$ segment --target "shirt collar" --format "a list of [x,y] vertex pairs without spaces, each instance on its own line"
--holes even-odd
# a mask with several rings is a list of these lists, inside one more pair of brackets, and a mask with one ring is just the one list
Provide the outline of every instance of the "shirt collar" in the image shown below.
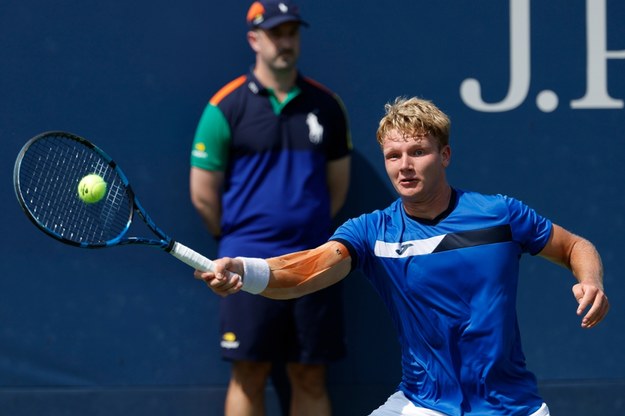
[[272,90],[263,86],[255,76],[252,68],[247,78],[247,87],[253,94],[267,97],[271,104],[273,111],[278,116],[286,106],[290,102],[302,92],[302,87],[303,78],[299,72],[297,74],[295,85],[292,87],[287,96],[281,103],[280,103]]
[[[255,67],[251,66],[247,78],[247,86],[248,90],[254,94],[269,95],[269,91],[255,76],[253,71]],[[304,79],[298,70],[296,77],[295,84],[291,90],[290,94],[296,91],[301,92],[302,88],[303,80]]]

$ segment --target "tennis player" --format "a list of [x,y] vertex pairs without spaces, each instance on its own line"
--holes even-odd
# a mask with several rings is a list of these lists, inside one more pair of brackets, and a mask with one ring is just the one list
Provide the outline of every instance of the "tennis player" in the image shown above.
[[578,282],[572,287],[582,328],[593,328],[607,315],[609,304],[603,288],[601,259],[593,244],[555,224],[518,200],[502,195],[486,195],[454,188],[447,181],[446,170],[451,160],[448,117],[431,102],[415,98],[400,98],[388,105],[377,132],[388,176],[399,196],[388,208],[349,220],[337,229],[328,242],[314,249],[266,259],[250,258],[218,259],[214,274],[195,272],[196,277],[204,280],[213,291],[223,296],[242,290],[272,298],[291,298],[319,290],[340,281],[353,269],[361,270],[378,292],[389,310],[399,336],[403,374],[397,390],[386,403],[370,414],[375,416],[420,415],[489,415],[548,416],[549,409],[538,393],[536,378],[526,367],[517,321],[516,298],[521,254],[538,255],[569,269]]

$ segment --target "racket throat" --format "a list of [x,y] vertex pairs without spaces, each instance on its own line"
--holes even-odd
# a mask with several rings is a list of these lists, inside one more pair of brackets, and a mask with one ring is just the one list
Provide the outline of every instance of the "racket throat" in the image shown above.
[[167,246],[164,247],[164,251],[171,253],[176,243],[176,241],[172,239],[170,239],[167,245]]

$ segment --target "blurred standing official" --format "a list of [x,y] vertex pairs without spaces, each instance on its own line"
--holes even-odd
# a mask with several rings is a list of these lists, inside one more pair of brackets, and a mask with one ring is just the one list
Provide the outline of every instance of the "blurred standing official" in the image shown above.
[[[219,257],[239,255],[266,257],[315,247],[325,242],[331,234],[331,220],[344,204],[349,185],[351,141],[346,113],[338,96],[320,84],[302,75],[296,67],[300,52],[300,28],[308,24],[302,20],[297,6],[289,1],[262,0],[252,3],[247,15],[247,40],[255,55],[255,64],[249,73],[238,77],[223,87],[211,98],[200,119],[193,145],[190,177],[191,199],[212,235],[219,240]],[[273,300],[244,293],[222,299],[220,309],[220,323],[222,356],[233,363],[225,404],[225,415],[230,416],[261,415],[265,412],[265,386],[274,363],[285,362],[291,389],[290,414],[322,416],[331,414],[331,406],[326,386],[326,364],[345,355],[342,291],[339,285],[300,299],[290,300]]]

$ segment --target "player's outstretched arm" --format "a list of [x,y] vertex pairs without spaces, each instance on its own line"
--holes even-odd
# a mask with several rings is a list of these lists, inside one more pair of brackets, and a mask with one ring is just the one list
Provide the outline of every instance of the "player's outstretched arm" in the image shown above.
[[341,243],[334,241],[330,241],[316,248],[267,259],[271,272],[267,288],[262,292],[263,296],[275,299],[286,299],[298,297],[320,290],[338,282],[348,275],[351,269],[351,257],[346,247]]
[[204,272],[196,271],[194,277],[205,281],[209,288],[222,297],[244,290],[253,293],[257,293],[269,298],[278,299],[286,299],[298,297],[323,289],[341,280],[348,275],[351,268],[351,258],[348,251],[344,245],[335,241],[330,241],[314,249],[297,252],[267,259],[225,258],[215,260],[215,267],[214,272]]
[[603,288],[603,268],[600,256],[593,244],[587,240],[568,231],[554,223],[552,234],[545,248],[541,251],[540,255],[569,269],[578,282],[572,287],[573,294],[578,302],[577,315],[583,316],[581,324],[582,328],[590,328],[595,326],[604,319],[609,309],[609,302]]

